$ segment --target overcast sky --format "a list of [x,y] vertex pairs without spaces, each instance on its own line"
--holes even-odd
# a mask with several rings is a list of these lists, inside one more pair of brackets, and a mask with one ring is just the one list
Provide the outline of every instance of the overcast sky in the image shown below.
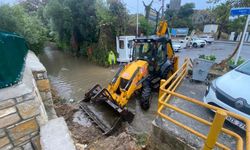
[[[182,5],[186,3],[192,2],[195,3],[196,9],[203,9],[208,8],[212,6],[212,4],[208,4],[207,1],[208,0],[180,0],[182,1]],[[130,13],[136,13],[137,11],[137,0],[122,0],[126,5]],[[139,13],[144,13],[144,7],[142,1],[143,1],[147,4],[148,4],[152,1],[150,0],[138,0],[139,2]],[[153,8],[158,9],[159,9],[162,3],[162,1],[160,0],[154,0],[153,7]],[[0,0],[0,4],[4,4],[8,3],[13,4],[13,3],[19,1],[17,0]],[[169,3],[170,0],[165,0],[165,4]]]
[[[213,6],[213,4],[209,4],[208,5],[207,0],[181,0],[182,4],[181,2],[182,6],[183,4],[192,2],[195,3],[196,8],[194,9],[203,9],[208,8],[212,6]],[[130,13],[136,13],[137,9],[137,0],[122,0],[126,5]],[[145,3],[145,4],[149,4],[151,1],[152,0],[138,0],[139,2],[139,9],[138,9],[140,13],[144,13],[144,8],[143,3],[142,1],[146,2]],[[162,3],[162,1],[160,0],[154,0],[153,4],[153,8],[158,9],[161,7]],[[169,3],[171,1],[169,0],[165,0],[165,5]]]

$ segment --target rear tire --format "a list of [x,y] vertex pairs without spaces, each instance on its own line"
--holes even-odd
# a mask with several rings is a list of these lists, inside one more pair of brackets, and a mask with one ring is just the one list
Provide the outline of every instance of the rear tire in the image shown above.
[[140,102],[141,108],[145,110],[148,110],[150,106],[150,102],[152,97],[151,96],[151,91],[150,82],[146,81],[144,81],[143,84],[141,97]]

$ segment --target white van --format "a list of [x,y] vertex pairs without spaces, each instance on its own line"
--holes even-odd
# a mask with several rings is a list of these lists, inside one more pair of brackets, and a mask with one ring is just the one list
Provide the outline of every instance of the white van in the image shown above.
[[133,45],[133,39],[135,39],[135,36],[119,36],[117,37],[116,38],[116,49],[118,54],[117,61],[122,63],[127,62],[128,62],[132,61]]
[[210,35],[202,35],[198,37],[203,40],[204,40],[208,43],[210,44],[214,42],[214,37]]

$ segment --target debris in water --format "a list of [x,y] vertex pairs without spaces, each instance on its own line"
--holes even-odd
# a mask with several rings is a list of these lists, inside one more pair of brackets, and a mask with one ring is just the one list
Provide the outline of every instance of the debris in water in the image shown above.
[[76,100],[73,99],[69,99],[69,102],[72,103]]
[[92,125],[91,122],[85,115],[82,111],[77,111],[73,116],[73,122],[77,123],[85,127],[90,127]]
[[62,71],[69,71],[69,69],[62,67],[64,68],[61,68]]

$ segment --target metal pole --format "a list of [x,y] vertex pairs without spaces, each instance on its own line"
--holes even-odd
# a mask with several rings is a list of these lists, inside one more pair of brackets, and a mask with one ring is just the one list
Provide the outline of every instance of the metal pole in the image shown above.
[[203,150],[210,150],[214,149],[214,147],[216,143],[217,139],[219,136],[220,132],[222,128],[227,115],[226,112],[222,111],[223,110],[218,110],[215,115],[214,119],[206,140],[205,143]]
[[164,2],[165,4],[164,0],[162,0],[162,20],[164,16]]
[[237,65],[239,58],[240,54],[243,44],[245,38],[245,34],[247,30],[250,18],[250,15],[248,15],[245,26],[242,36],[240,43],[240,44],[235,60],[235,65]]
[[137,0],[137,17],[136,21],[137,19],[136,26],[136,35],[138,38],[138,9],[139,5],[138,7],[139,4],[139,0]]

